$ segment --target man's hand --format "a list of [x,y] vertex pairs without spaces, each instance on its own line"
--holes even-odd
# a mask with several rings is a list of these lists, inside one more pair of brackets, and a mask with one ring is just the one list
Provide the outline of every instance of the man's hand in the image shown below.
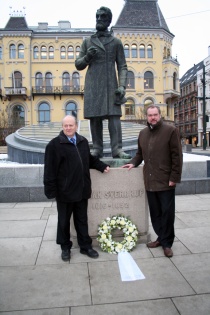
[[177,184],[171,181],[169,181],[169,186],[172,187],[170,186],[175,186]]
[[106,173],[108,173],[110,169],[110,167],[108,165],[104,171]]
[[122,99],[124,97],[125,93],[125,88],[123,86],[119,86],[121,87],[117,87],[119,88],[115,90],[115,94],[119,95],[119,98]]
[[130,169],[135,167],[135,165],[130,163],[128,164],[126,164],[121,167],[122,168],[128,168],[129,171]]
[[92,60],[93,56],[97,53],[97,48],[93,46],[92,46],[88,48],[86,56],[86,59],[88,62]]

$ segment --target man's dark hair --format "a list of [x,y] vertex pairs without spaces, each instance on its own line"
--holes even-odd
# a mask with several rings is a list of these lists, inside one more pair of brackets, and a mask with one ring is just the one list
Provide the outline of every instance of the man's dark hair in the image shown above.
[[98,11],[101,10],[105,11],[105,12],[108,16],[111,24],[112,18],[112,13],[110,9],[107,7],[103,6],[99,8],[96,13],[96,15]]
[[161,114],[161,111],[159,106],[155,105],[149,105],[146,109],[146,115],[148,113],[148,109],[149,109],[153,108],[151,109],[156,108],[158,109],[158,113]]

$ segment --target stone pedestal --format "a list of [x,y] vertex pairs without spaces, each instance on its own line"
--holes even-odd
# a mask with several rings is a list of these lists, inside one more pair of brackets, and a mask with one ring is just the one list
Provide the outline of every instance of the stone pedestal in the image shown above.
[[[148,207],[146,194],[143,179],[143,168],[142,166],[130,170],[119,168],[111,168],[109,173],[101,173],[95,170],[91,170],[92,190],[92,195],[90,200],[89,198],[88,210],[89,234],[93,240],[93,246],[98,244],[96,239],[98,226],[102,221],[108,217],[115,215],[122,215],[127,217],[137,226],[139,233],[139,243],[146,243],[149,237],[148,230]],[[78,246],[76,239],[76,232],[73,224],[73,220],[71,220],[71,238],[75,247]],[[115,231],[114,235],[119,239],[123,238],[121,231]]]

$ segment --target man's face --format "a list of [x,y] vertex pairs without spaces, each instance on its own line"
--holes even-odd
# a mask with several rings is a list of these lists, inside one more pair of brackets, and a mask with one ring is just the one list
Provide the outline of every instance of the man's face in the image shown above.
[[98,10],[96,14],[96,29],[99,31],[103,31],[107,30],[107,29],[110,24],[110,20],[108,14],[103,10]]
[[77,125],[75,119],[72,117],[65,117],[63,121],[62,127],[63,129],[64,134],[69,137],[73,137],[75,133],[77,130]]
[[147,120],[150,125],[156,125],[158,121],[159,122],[161,118],[161,115],[159,113],[157,108],[149,108],[147,111]]

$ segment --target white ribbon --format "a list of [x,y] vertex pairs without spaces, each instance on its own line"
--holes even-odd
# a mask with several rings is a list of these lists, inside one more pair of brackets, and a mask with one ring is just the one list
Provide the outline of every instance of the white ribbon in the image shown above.
[[122,281],[132,281],[145,279],[145,277],[132,257],[128,252],[121,252],[119,253],[118,254],[118,263]]

